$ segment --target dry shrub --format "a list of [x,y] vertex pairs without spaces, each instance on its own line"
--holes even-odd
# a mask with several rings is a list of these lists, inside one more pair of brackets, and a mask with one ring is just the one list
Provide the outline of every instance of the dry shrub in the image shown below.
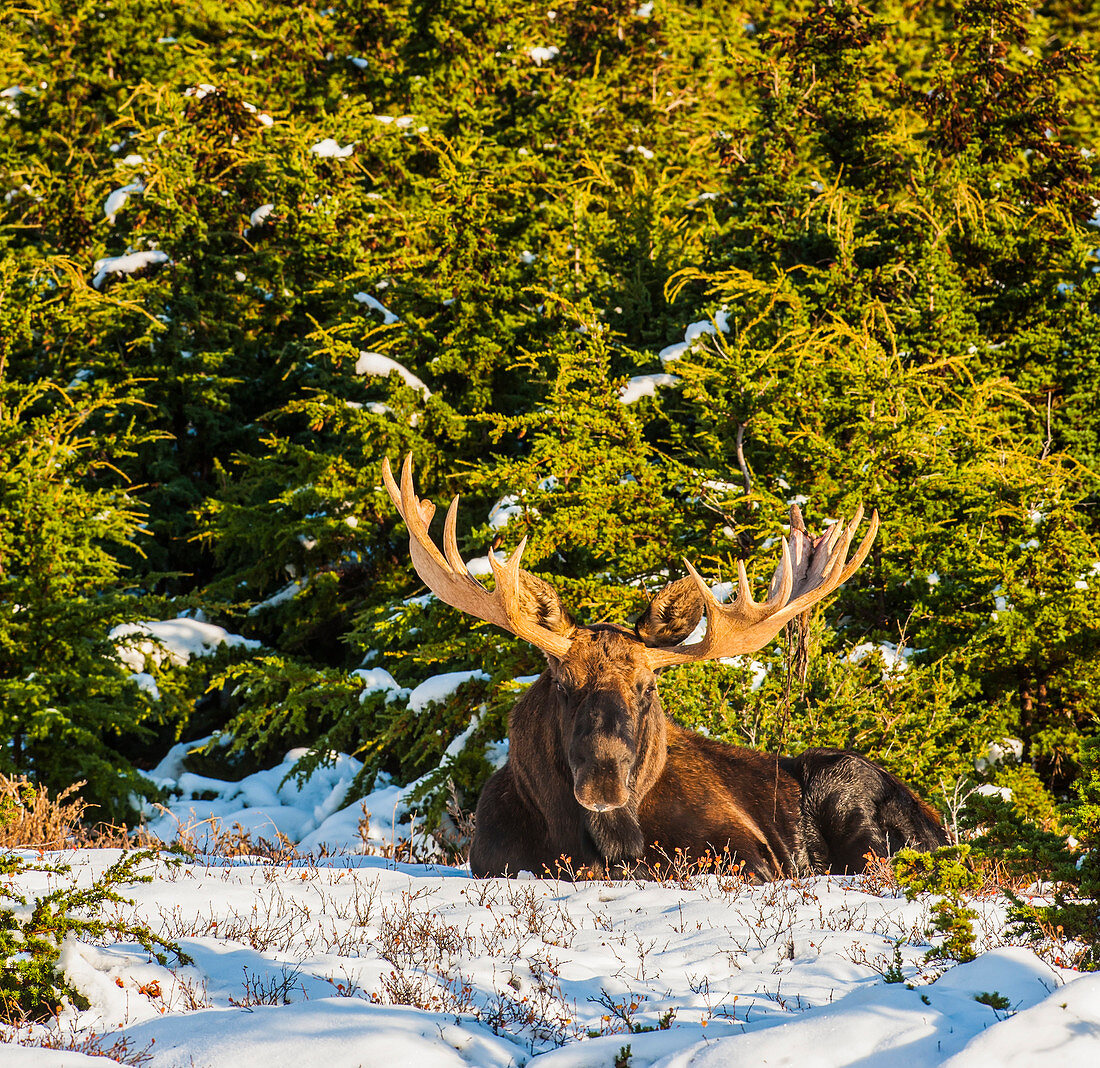
[[31,847],[58,849],[70,844],[80,828],[82,817],[88,806],[84,801],[74,796],[85,783],[80,782],[66,788],[52,799],[44,787],[37,787],[24,777],[16,778],[0,775],[0,845],[6,848]]
[[[253,833],[238,822],[227,828],[216,816],[205,820],[177,823],[176,836],[172,846],[175,850],[192,858],[211,857],[249,857],[275,864],[285,864],[303,858],[292,841],[278,829],[274,829],[273,840],[259,836],[253,837]],[[170,811],[163,806],[157,806],[164,812]]]
[[[129,1037],[106,1034],[79,1035],[58,1030],[29,1027],[26,1031],[16,1028],[9,1030],[0,1028],[0,1039],[16,1043],[19,1047],[80,1054],[89,1057],[107,1058],[114,1063],[140,1068],[152,1060],[152,1041],[140,1049]],[[47,1057],[42,1057],[42,1064],[51,1063]]]
[[[978,878],[978,883],[968,896],[976,898],[985,898],[1005,895],[1007,891],[1023,893],[1033,880],[1031,876],[1013,875],[1008,866],[999,860],[972,854],[967,859],[966,865]],[[866,867],[856,879],[855,885],[860,890],[873,896],[896,896],[903,891],[897,879],[893,859],[868,853]]]
[[857,876],[854,885],[863,892],[875,896],[897,896],[901,891],[891,859],[872,853],[865,854],[866,864],[863,872]]
[[438,863],[445,859],[454,862],[465,863],[465,854],[456,848],[449,849],[440,841],[438,832],[432,835],[421,834],[410,837],[399,837],[389,842],[375,843],[370,838],[370,814],[364,802],[361,808],[361,815],[358,821],[357,831],[362,843],[361,852],[365,855],[380,856],[395,863],[424,864]]
[[45,787],[33,783],[25,777],[10,777],[0,773],[0,848],[23,848],[30,847],[50,850],[75,847],[94,848],[127,848],[159,845],[140,832],[133,832],[121,826],[106,823],[88,824],[83,819],[90,806],[75,794],[86,784],[82,781],[65,788],[52,798]]

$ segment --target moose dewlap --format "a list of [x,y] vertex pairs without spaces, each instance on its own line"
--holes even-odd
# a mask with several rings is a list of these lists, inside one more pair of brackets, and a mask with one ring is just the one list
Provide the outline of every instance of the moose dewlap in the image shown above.
[[[867,853],[885,856],[905,846],[928,850],[947,843],[934,811],[897,778],[856,752],[813,748],[796,757],[775,756],[718,742],[677,726],[664,713],[657,687],[657,672],[675,665],[753,652],[766,646],[785,625],[845,582],[868,554],[878,527],[877,513],[851,559],[847,556],[863,510],[849,524],[837,523],[815,538],[809,535],[797,507],[791,510],[791,531],[765,601],[753,600],[743,564],[738,565],[738,593],[730,604],[720,604],[689,562],[689,577],[666,585],[653,599],[632,630],[612,624],[578,626],[549,584],[520,568],[523,542],[503,565],[489,554],[496,582],[492,593],[468,573],[456,544],[457,496],[447,512],[441,552],[428,533],[435,506],[414,493],[411,458],[406,458],[398,487],[386,459],[381,472],[388,492],[410,533],[410,556],[418,576],[438,598],[469,615],[495,624],[543,650],[549,665],[511,711],[508,761],[488,780],[479,801],[469,866],[475,875],[653,872],[677,854],[689,860],[729,856],[752,877],[766,879],[805,873],[862,871]],[[706,635],[698,644],[681,644],[706,614]]]

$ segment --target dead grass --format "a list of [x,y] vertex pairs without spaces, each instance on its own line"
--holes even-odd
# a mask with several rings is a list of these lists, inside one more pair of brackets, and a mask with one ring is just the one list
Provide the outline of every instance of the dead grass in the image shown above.
[[23,777],[10,777],[0,773],[0,848],[34,848],[48,850],[77,847],[86,848],[128,848],[150,844],[139,832],[132,832],[123,827],[105,823],[91,824],[84,818],[90,806],[77,795],[86,782],[75,783],[51,797],[48,790]]
[[[175,840],[171,843],[173,850],[192,859],[215,857],[222,858],[248,857],[269,862],[277,865],[290,863],[302,858],[295,845],[286,835],[276,829],[273,838],[255,837],[238,822],[228,827],[215,817],[207,820],[177,823]],[[162,811],[169,812],[164,806],[158,806]]]
[[[75,1034],[56,1029],[48,1030],[33,1026],[25,1032],[15,1028],[12,1032],[0,1031],[0,1037],[21,1047],[80,1054],[90,1057],[109,1058],[112,1062],[136,1068],[148,1064],[152,1057],[152,1041],[142,1048],[137,1048],[133,1040],[127,1037],[108,1034]],[[43,1057],[42,1064],[50,1063],[49,1058]]]
[[25,778],[16,778],[0,775],[0,846],[8,848],[18,847],[61,848],[69,842],[81,825],[82,817],[88,806],[76,794],[86,783],[80,782],[68,787],[52,799],[45,789],[37,787]]

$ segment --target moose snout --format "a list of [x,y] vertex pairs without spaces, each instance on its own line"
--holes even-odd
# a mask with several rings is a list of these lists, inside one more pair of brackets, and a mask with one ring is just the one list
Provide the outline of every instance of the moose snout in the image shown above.
[[577,801],[582,807],[594,812],[604,812],[623,807],[629,801],[628,772],[620,766],[617,761],[578,769],[574,775],[574,794]]

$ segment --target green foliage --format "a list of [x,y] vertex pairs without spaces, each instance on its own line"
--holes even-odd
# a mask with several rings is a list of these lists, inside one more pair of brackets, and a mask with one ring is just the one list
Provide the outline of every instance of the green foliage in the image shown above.
[[[1057,956],[1075,967],[1092,971],[1100,969],[1100,919],[1096,904],[1100,897],[1100,745],[1095,738],[1082,745],[1080,756],[1081,773],[1075,784],[1075,799],[1065,806],[1064,817],[1074,836],[1046,835],[1044,842],[1049,860],[1040,870],[1042,877],[1050,883],[1049,900],[1013,896],[1011,915],[1021,932],[1037,945],[1057,947]],[[1036,835],[1029,827],[1021,837],[1024,841]]]
[[943,943],[928,952],[928,959],[964,962],[975,959],[975,936],[972,922],[979,914],[967,905],[965,896],[979,889],[982,880],[968,863],[969,845],[955,845],[941,848],[929,853],[906,849],[899,851],[892,860],[896,878],[910,901],[923,892],[943,895],[932,906],[933,928],[943,935]]
[[[151,876],[137,871],[140,864],[157,859],[153,852],[140,851],[122,855],[87,887],[79,887],[75,881],[59,880],[59,886],[31,902],[0,883],[0,900],[15,907],[0,906],[0,1021],[11,1024],[44,1019],[56,1014],[65,999],[81,1008],[88,1008],[86,999],[72,987],[58,968],[61,952],[66,940],[102,940],[108,934],[117,939],[133,940],[163,965],[171,953],[182,965],[191,961],[177,945],[156,935],[146,926],[104,916],[103,909],[108,904],[134,904],[119,892],[127,884],[151,881]],[[11,853],[0,856],[0,875],[8,879],[31,871],[63,877],[72,872],[70,866],[31,861]]]
[[980,1003],[987,1005],[996,1012],[1005,1012],[1011,1007],[1011,1003],[1007,996],[1001,994],[997,991],[983,992],[974,996],[974,1000]]
[[[1050,837],[1041,856],[1061,865],[1056,799],[1074,788],[1100,716],[1100,423],[1100,233],[1094,225],[1097,32],[1071,6],[992,0],[961,5],[747,4],[564,0],[556,5],[370,0],[352,5],[114,0],[106,10],[61,0],[29,0],[0,16],[0,53],[13,86],[0,113],[0,767],[56,787],[87,778],[87,796],[118,818],[171,742],[228,730],[237,771],[311,744],[301,775],[342,750],[365,761],[356,792],[382,772],[420,784],[426,811],[439,813],[448,780],[472,806],[523,677],[540,671],[539,653],[420,594],[378,467],[411,453],[421,494],[439,503],[462,491],[457,540],[467,560],[527,542],[525,565],[555,585],[578,620],[629,622],[687,556],[708,575],[728,579],[742,558],[758,586],[769,577],[788,503],[805,499],[809,524],[877,506],[883,530],[867,564],[810,622],[811,666],[803,683],[777,648],[735,664],[700,664],[667,673],[661,688],[674,716],[717,737],[778,750],[825,744],[859,747],[941,802],[997,737],[1020,738],[1023,760],[987,777],[1014,790],[1012,820],[983,819],[984,848],[1023,865],[1008,828],[1026,820]],[[160,693],[135,687],[108,637],[116,625],[198,611],[266,649],[150,668]],[[414,713],[407,692],[435,673],[478,669],[487,676]],[[359,668],[391,670],[398,687],[366,693]],[[627,405],[622,388],[649,374],[675,375]],[[130,251],[147,259],[129,274],[98,262]]]
[[35,334],[43,316],[53,313],[55,278],[49,271],[34,269],[23,256],[0,254],[0,693],[0,772],[31,773],[43,784],[59,788],[83,778],[111,816],[122,813],[127,792],[148,793],[123,753],[122,738],[148,738],[165,712],[134,685],[117,659],[109,630],[135,617],[134,599],[128,596],[127,560],[140,559],[145,507],[116,467],[152,436],[137,427],[142,405],[133,382],[99,389],[77,378],[67,386],[37,375],[21,382],[13,372],[14,353]]
[[894,984],[904,982],[905,978],[903,970],[903,959],[901,946],[901,942],[895,942],[892,953],[892,960],[887,964],[882,973],[884,981],[888,984]]

